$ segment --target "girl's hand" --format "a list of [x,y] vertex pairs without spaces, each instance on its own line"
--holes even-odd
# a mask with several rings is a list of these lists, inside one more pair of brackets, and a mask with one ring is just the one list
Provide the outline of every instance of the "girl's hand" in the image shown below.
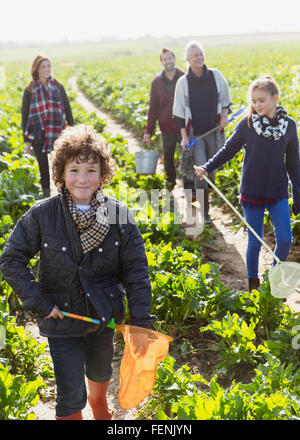
[[204,175],[208,176],[208,173],[204,168],[200,167],[196,167],[195,170],[195,174],[198,175],[196,176],[200,178],[200,180],[203,180],[203,177],[202,176]]
[[43,319],[55,318],[55,319],[59,317],[61,319],[65,318],[64,317],[64,316],[61,312],[59,308],[55,305],[50,314]]

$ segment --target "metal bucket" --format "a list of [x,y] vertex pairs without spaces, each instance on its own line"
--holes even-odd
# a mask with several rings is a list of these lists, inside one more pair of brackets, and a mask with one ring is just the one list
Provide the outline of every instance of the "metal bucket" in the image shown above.
[[140,151],[135,153],[135,159],[136,173],[139,174],[155,174],[158,158],[158,152],[152,151]]

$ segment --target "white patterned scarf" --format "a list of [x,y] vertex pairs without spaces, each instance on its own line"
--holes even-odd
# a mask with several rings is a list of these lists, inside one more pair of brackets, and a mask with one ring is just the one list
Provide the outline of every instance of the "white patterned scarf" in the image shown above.
[[277,113],[276,117],[278,122],[278,124],[274,126],[270,124],[270,120],[265,116],[260,117],[255,111],[252,114],[252,121],[253,127],[257,134],[271,140],[278,140],[285,135],[288,125],[287,111],[281,106],[277,106]]

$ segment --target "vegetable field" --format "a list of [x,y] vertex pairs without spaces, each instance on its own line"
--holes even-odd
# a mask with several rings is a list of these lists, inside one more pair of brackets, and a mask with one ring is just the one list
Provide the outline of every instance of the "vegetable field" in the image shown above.
[[[300,317],[279,299],[272,297],[266,273],[261,288],[252,292],[233,290],[220,281],[221,268],[213,261],[206,260],[202,251],[212,239],[211,233],[206,230],[194,240],[189,239],[182,225],[177,223],[171,210],[166,221],[161,199],[158,204],[159,221],[153,222],[152,207],[148,204],[137,206],[135,202],[139,190],[164,189],[164,175],[138,176],[135,171],[134,158],[128,151],[126,138],[104,134],[111,147],[116,164],[116,173],[106,192],[120,199],[124,190],[128,196],[128,205],[133,211],[145,241],[153,295],[153,312],[158,318],[154,328],[173,337],[169,355],[158,367],[156,384],[147,402],[138,409],[137,419],[157,420],[300,420]],[[45,346],[39,344],[23,329],[24,320],[34,320],[33,316],[23,312],[19,299],[0,276],[0,332],[5,333],[5,338],[0,334],[0,419],[35,419],[34,407],[39,399],[46,402],[48,398],[45,381],[53,375],[51,362],[45,354]],[[78,57],[65,64],[61,57],[54,66],[54,76],[67,86],[69,77],[76,75],[79,88],[97,105],[110,113],[142,138],[145,125],[151,80],[160,70],[158,53],[143,55],[113,56],[89,62]],[[0,89],[0,253],[8,235],[19,218],[41,195],[37,165],[33,158],[23,153],[20,109],[23,90],[29,80],[28,69],[29,63],[16,64],[11,62],[4,65],[5,79]],[[259,74],[268,72],[276,78],[281,90],[280,102],[297,122],[300,136],[300,65],[296,64],[300,57],[300,43],[283,44],[248,46],[209,47],[206,51],[206,64],[220,69],[228,80],[233,100],[233,112],[246,105],[248,84]],[[218,172],[216,182],[223,193],[238,207],[237,194],[243,152]],[[102,133],[106,122],[76,104],[75,94],[68,90],[76,123],[88,123]],[[292,217],[295,245],[300,241],[299,216]],[[182,58],[183,48],[177,48],[176,53],[179,68],[186,69]],[[159,131],[151,140],[153,148],[159,149]],[[29,263],[34,273],[39,257]],[[231,135],[235,124],[228,126],[227,136]],[[118,339],[119,351],[122,352],[122,344]]]

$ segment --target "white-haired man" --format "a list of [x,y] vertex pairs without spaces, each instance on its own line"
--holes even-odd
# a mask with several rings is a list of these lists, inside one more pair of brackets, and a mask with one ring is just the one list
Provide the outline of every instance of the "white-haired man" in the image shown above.
[[[173,111],[173,116],[180,123],[182,137],[181,146],[182,150],[181,169],[183,176],[185,189],[192,189],[194,194],[196,189],[204,189],[204,218],[205,224],[210,224],[209,210],[208,191],[207,183],[196,176],[194,172],[193,165],[199,166],[205,163],[208,159],[212,157],[225,142],[224,129],[228,122],[227,116],[231,103],[231,99],[228,85],[220,70],[213,68],[207,68],[204,62],[204,52],[202,47],[196,40],[188,43],[185,49],[185,57],[189,66],[188,72],[179,79],[176,86],[175,93]],[[219,125],[220,129],[197,141],[191,148],[187,149],[186,148],[190,141],[194,138],[202,135]]]

